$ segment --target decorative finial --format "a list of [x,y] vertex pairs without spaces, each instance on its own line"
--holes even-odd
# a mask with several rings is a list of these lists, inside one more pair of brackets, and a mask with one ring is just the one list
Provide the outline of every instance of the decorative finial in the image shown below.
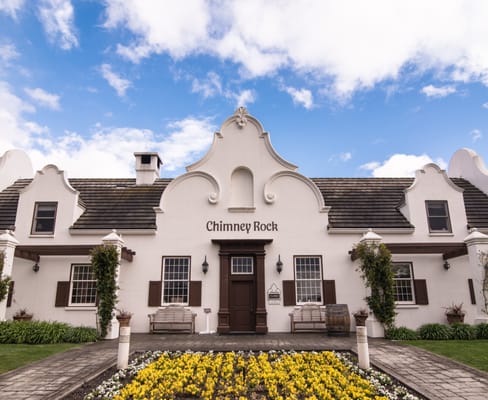
[[239,127],[239,128],[243,128],[247,123],[247,120],[246,115],[249,115],[247,110],[245,107],[241,106],[236,110],[235,115],[237,115],[237,117],[236,122]]

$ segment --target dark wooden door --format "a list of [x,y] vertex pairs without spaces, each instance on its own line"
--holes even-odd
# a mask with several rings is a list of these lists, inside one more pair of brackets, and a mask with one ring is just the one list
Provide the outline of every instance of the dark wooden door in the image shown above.
[[244,277],[231,279],[229,303],[230,319],[230,328],[231,332],[255,332],[255,290],[254,279],[243,279]]

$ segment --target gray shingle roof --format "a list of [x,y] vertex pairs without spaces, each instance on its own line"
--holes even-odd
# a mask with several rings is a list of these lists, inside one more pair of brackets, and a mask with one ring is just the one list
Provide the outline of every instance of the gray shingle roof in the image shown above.
[[[329,215],[329,228],[412,228],[411,224],[398,209],[404,199],[404,190],[412,184],[414,178],[312,178],[322,193],[326,205],[331,207]],[[69,179],[70,184],[80,192],[80,199],[86,210],[74,224],[72,228],[81,230],[92,229],[156,229],[156,219],[153,207],[158,207],[162,193],[171,180],[167,179],[157,179],[153,185],[135,186],[135,179]],[[464,189],[463,195],[467,214],[468,226],[488,230],[488,196],[463,178],[452,178],[453,183]],[[31,179],[21,179],[0,193],[0,229],[9,229],[15,222],[19,191],[30,183]]]
[[[158,207],[162,193],[171,179],[157,179],[153,185],[147,185],[135,186],[135,179],[68,179],[71,185],[80,192],[80,203],[86,210],[73,225],[73,229],[156,229],[156,219],[153,207]],[[0,193],[0,229],[8,229],[15,224],[15,217],[19,195],[19,191],[30,183],[32,179],[21,179]]]
[[398,209],[404,198],[404,189],[412,184],[414,178],[314,178],[313,180],[320,190],[324,198],[325,205],[331,207],[329,215],[329,228],[412,228],[411,224]]

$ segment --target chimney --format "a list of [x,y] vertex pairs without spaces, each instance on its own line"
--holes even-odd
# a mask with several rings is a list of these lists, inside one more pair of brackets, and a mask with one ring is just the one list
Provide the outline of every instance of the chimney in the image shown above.
[[157,152],[135,152],[134,155],[136,159],[136,185],[149,185],[153,183],[160,175],[160,169],[162,162]]

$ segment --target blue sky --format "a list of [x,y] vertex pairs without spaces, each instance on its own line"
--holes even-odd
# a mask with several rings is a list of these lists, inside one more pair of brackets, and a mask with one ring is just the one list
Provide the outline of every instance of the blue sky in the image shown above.
[[253,0],[241,1],[57,0],[0,0],[0,156],[11,147],[25,149],[37,170],[52,162],[73,177],[133,177],[133,151],[158,151],[164,163],[162,177],[172,177],[184,172],[184,167],[203,156],[220,124],[241,105],[261,121],[279,155],[299,166],[299,171],[310,177],[408,176],[427,162],[435,162],[445,169],[454,151],[465,146],[474,150],[487,162],[488,149],[488,2],[443,0],[419,1],[371,1]]

